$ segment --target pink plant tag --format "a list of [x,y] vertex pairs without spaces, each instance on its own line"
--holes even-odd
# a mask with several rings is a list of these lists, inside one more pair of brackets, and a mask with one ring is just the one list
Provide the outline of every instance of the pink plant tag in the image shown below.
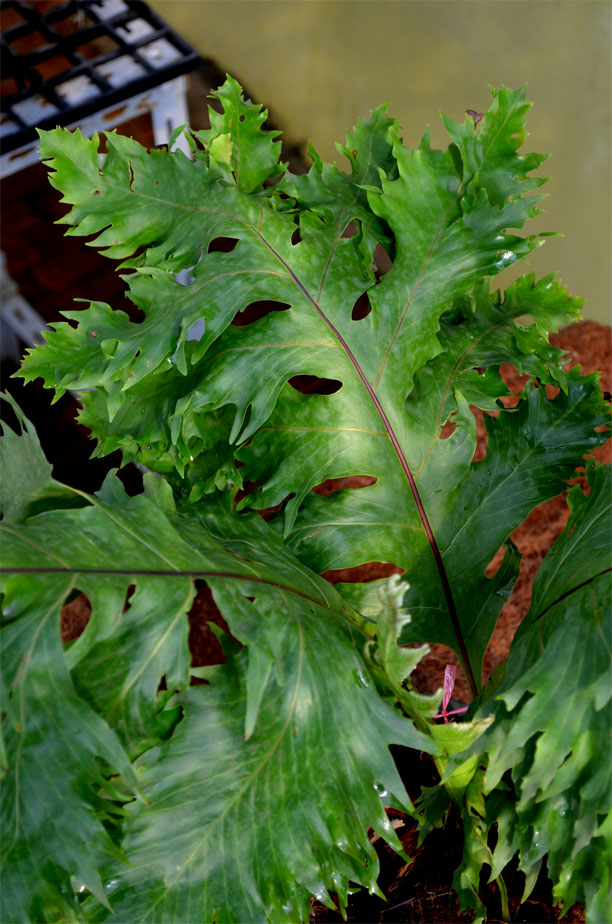
[[456,666],[451,664],[447,664],[445,670],[443,687],[443,691],[442,711],[433,717],[436,719],[443,718],[447,725],[449,722],[448,716],[465,713],[469,707],[467,706],[447,712],[447,707],[451,697],[454,688],[456,675]]
[[445,668],[443,687],[444,691],[443,695],[442,714],[444,717],[445,723],[448,723],[448,719],[446,713],[447,707],[453,692],[456,676],[456,665],[452,664],[447,664]]

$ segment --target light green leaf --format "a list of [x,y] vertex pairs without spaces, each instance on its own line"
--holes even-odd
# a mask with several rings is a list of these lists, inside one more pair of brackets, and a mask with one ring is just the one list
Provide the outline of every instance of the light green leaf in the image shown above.
[[[507,199],[518,181],[524,194],[546,183],[544,178],[528,177],[528,173],[538,168],[548,155],[528,154],[512,160],[513,155],[526,139],[525,118],[532,105],[526,101],[524,88],[518,93],[503,87],[495,93],[494,104],[477,126],[469,114],[461,125],[443,116],[444,125],[461,153],[464,169],[467,175],[478,176],[481,183],[488,188],[490,201],[500,207]],[[490,122],[503,125],[505,130],[501,132],[488,131]]]
[[194,133],[217,163],[224,165],[233,173],[237,187],[246,194],[261,188],[265,180],[283,171],[278,162],[282,142],[273,140],[280,132],[262,131],[262,126],[267,117],[267,110],[243,99],[241,86],[228,74],[225,85],[209,94],[221,102],[224,112],[219,113],[209,105],[210,130],[203,130]]
[[436,760],[436,765],[448,793],[455,798],[465,790],[477,769],[477,755],[473,755],[459,767],[455,766],[447,773],[448,758],[464,751],[480,736],[491,723],[492,718],[484,718],[477,721],[443,724],[437,724],[424,721],[435,717],[442,695],[442,689],[430,694],[419,693],[409,679],[421,659],[429,650],[426,645],[416,648],[400,647],[396,641],[406,626],[410,625],[412,617],[402,606],[405,585],[395,574],[377,590],[382,605],[376,624],[376,640],[368,643],[366,647],[375,676],[384,678],[383,688],[388,685],[400,702],[405,712],[412,717],[416,725],[430,735],[441,748]]

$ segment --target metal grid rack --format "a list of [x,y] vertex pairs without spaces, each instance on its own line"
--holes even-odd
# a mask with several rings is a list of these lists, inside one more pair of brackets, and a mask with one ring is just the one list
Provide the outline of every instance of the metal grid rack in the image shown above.
[[150,94],[165,86],[167,97],[184,90],[182,75],[194,68],[200,60],[196,51],[174,32],[141,0],[3,0],[0,12],[0,35],[2,87],[0,133],[3,172],[5,176],[35,161],[38,140],[35,129],[79,125],[86,135],[99,127],[109,128],[148,108],[153,117],[155,134],[165,135],[158,143],[163,143],[176,123],[156,128],[155,119],[161,97]]
[[[86,137],[101,129],[110,129],[147,112],[151,117],[155,145],[166,144],[173,129],[188,121],[185,74],[200,62],[199,55],[140,0],[0,0],[1,100],[0,135],[0,167],[3,178],[39,161],[37,128],[78,127]],[[35,343],[47,325],[22,296],[5,269],[4,254],[0,253],[0,287],[3,293],[0,316],[0,354],[19,356],[18,342]],[[181,135],[175,145],[189,151],[185,138]]]

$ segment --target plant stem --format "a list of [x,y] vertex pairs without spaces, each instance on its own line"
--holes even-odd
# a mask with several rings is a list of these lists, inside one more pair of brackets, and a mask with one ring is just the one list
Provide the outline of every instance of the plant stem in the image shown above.
[[507,891],[502,874],[500,874],[495,881],[499,890],[501,906],[501,917],[505,924],[511,924],[511,920],[508,899]]

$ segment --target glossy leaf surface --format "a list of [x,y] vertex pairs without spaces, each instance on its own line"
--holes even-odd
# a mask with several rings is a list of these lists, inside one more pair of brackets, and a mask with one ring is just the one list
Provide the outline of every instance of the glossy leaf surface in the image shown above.
[[[2,524],[5,777],[3,784],[3,920],[41,920],[56,913],[96,920],[113,912],[122,920],[296,920],[306,918],[311,894],[331,903],[330,889],[345,903],[349,880],[376,890],[377,858],[366,833],[369,826],[401,850],[383,806],[390,801],[411,808],[388,748],[391,743],[437,752],[438,746],[382,697],[361,652],[367,636],[333,588],[299,562],[256,514],[238,518],[222,498],[177,511],[168,485],[151,475],[145,476],[145,493],[128,499],[113,473],[95,497],[74,491],[82,507],[51,509]],[[196,578],[206,579],[242,650],[228,639],[228,664],[199,671],[211,685],[189,687],[188,619]],[[93,609],[84,633],[68,647],[60,644],[60,608],[76,589],[86,594]],[[9,437],[14,463],[32,448],[33,432],[24,420],[24,435]],[[41,477],[38,489],[31,484],[31,504],[46,496],[47,479]],[[81,888],[93,893],[83,910],[75,895]]]
[[[526,895],[533,887],[545,854],[556,897],[567,908],[577,901],[586,901],[587,920],[594,922],[608,918],[611,900],[610,873],[612,849],[609,795],[612,784],[610,762],[603,757],[612,719],[611,651],[612,623],[612,570],[610,566],[610,524],[612,520],[612,470],[602,466],[589,471],[590,496],[586,497],[578,485],[570,491],[571,516],[565,530],[543,562],[534,584],[532,605],[514,640],[501,687],[480,713],[493,718],[493,723],[473,748],[487,764],[481,787],[487,798],[480,811],[486,823],[465,812],[466,857],[480,856],[480,862],[465,863],[461,874],[475,886],[482,862],[490,863],[494,879],[518,850],[521,870],[526,874]],[[498,841],[489,858],[485,843],[488,826],[497,822]]]
[[[466,854],[455,885],[463,901],[472,901],[483,861],[500,870],[517,846],[530,883],[547,849],[557,895],[569,901],[581,893],[568,884],[558,838],[572,838],[570,879],[586,878],[586,837],[599,844],[601,780],[589,762],[604,710],[602,651],[574,677],[560,660],[567,646],[592,645],[604,592],[591,568],[601,551],[591,512],[601,495],[597,473],[588,505],[573,491],[573,526],[550,555],[534,590],[532,610],[516,640],[499,698],[467,722],[431,727],[435,706],[411,687],[409,676],[420,654],[400,643],[443,642],[457,650],[476,696],[484,650],[518,575],[520,556],[508,537],[535,506],[563,492],[587,453],[605,440],[606,413],[596,376],[568,369],[547,333],[578,317],[581,304],[551,277],[523,276],[501,293],[491,291],[490,280],[544,241],[519,232],[538,211],[541,155],[520,153],[528,108],[524,90],[495,89],[491,107],[480,120],[444,121],[451,142],[445,151],[433,150],[427,132],[414,152],[403,145],[398,124],[381,107],[345,138],[348,173],[312,153],[311,171],[295,177],[279,161],[277,134],[263,131],[264,115],[230,79],[215,95],[223,111],[211,111],[211,130],[188,135],[193,157],[153,150],[111,133],[103,157],[97,141],[60,131],[41,133],[43,159],[71,211],[61,220],[112,259],[122,259],[131,298],[145,318],[136,322],[100,301],[72,313],[24,361],[22,374],[56,390],[82,389],[82,421],[98,440],[98,455],[116,450],[165,476],[165,483],[148,476],[145,495],[127,500],[111,477],[98,498],[55,498],[44,464],[29,469],[7,504],[15,543],[36,529],[36,546],[18,547],[23,558],[68,554],[95,609],[89,627],[64,656],[69,681],[135,760],[149,803],[129,802],[123,830],[133,866],[102,862],[112,901],[124,919],[179,921],[204,910],[205,919],[303,919],[309,895],[336,891],[342,904],[351,879],[374,888],[373,854],[363,833],[368,823],[387,836],[380,788],[403,800],[387,749],[391,740],[435,748],[448,794],[465,809]],[[196,575],[205,576],[234,634],[247,648],[210,673],[210,687],[190,689],[184,620]],[[391,562],[406,572],[401,582],[326,586],[316,574],[368,562]],[[499,367],[508,362],[529,378],[514,406]],[[487,412],[487,455],[475,463],[475,407]],[[368,486],[317,494],[321,481],[367,475]],[[560,721],[559,689],[573,690],[577,725]],[[278,507],[269,528],[242,507]],[[572,832],[558,817],[555,796],[571,801]],[[158,845],[170,830],[178,859],[173,869]],[[588,878],[589,914],[600,914],[601,894]],[[69,527],[80,544],[54,547],[54,534]],[[100,546],[112,573],[90,574]],[[546,834],[532,844],[521,826],[537,822]],[[238,858],[242,877],[229,888],[226,869]],[[443,802],[435,792],[427,803],[435,825]],[[505,544],[504,561],[491,578],[486,568]],[[109,912],[90,898],[86,913],[103,919]],[[199,775],[210,754],[213,792]],[[493,859],[488,838],[496,821],[501,830]],[[309,846],[295,849],[295,831],[309,831]],[[243,484],[247,490],[236,511],[229,502]],[[398,699],[421,733],[394,710]],[[124,613],[127,587],[137,587]],[[119,581],[116,558],[128,564]],[[511,785],[499,779],[514,767]]]
[[[453,141],[446,152],[433,150],[426,134],[415,152],[402,145],[397,124],[380,109],[358,127],[342,149],[350,161],[349,175],[316,159],[307,177],[286,175],[276,186],[261,188],[275,143],[264,133],[250,103],[239,101],[231,79],[219,93],[226,115],[215,115],[192,164],[181,154],[147,153],[134,142],[110,134],[109,155],[99,168],[95,142],[57,132],[42,134],[42,152],[54,171],[51,178],[74,208],[64,219],[76,234],[99,234],[93,243],[110,256],[131,256],[130,294],[146,318],[136,324],[100,303],[68,316],[79,326],[60,325],[23,363],[26,379],[40,375],[59,393],[70,384],[85,388],[82,419],[98,437],[100,453],[123,447],[125,454],[163,472],[177,471],[191,496],[244,478],[262,485],[251,503],[262,508],[285,500],[283,531],[290,546],[316,571],[352,567],[371,560],[391,561],[407,571],[413,591],[408,603],[416,618],[404,641],[440,640],[458,650],[476,690],[483,653],[502,605],[516,579],[517,563],[511,553],[493,582],[484,577],[486,565],[533,506],[561,491],[583,452],[599,442],[592,428],[604,420],[594,379],[568,387],[559,352],[547,345],[546,330],[576,316],[580,304],[551,280],[520,279],[504,296],[490,295],[484,277],[493,276],[541,243],[513,232],[538,212],[533,192],[544,180],[527,176],[545,158],[517,153],[529,107],[523,91],[498,90],[484,120],[476,127],[468,116],[462,126],[444,120]],[[469,404],[493,410],[506,389],[496,369],[506,360],[567,392],[552,404],[530,393],[519,411],[493,425],[487,462],[471,467],[476,428]],[[356,474],[377,479],[370,487],[322,498],[310,493],[319,481]],[[290,384],[296,374],[332,378],[340,388],[328,395],[302,394]],[[260,301],[275,309],[245,327],[230,324],[239,312]],[[248,136],[253,152],[253,179],[244,179],[235,157]],[[383,243],[393,260],[389,272],[376,279],[373,260]],[[192,284],[181,287],[171,273],[191,265]],[[352,308],[367,297],[371,311],[353,321]],[[235,245],[230,252],[207,251],[218,237]],[[205,330],[196,343],[188,338],[192,326],[205,317]],[[443,425],[452,418],[456,432],[440,440]],[[349,587],[348,598],[367,608]],[[234,454],[245,467],[233,468]]]

